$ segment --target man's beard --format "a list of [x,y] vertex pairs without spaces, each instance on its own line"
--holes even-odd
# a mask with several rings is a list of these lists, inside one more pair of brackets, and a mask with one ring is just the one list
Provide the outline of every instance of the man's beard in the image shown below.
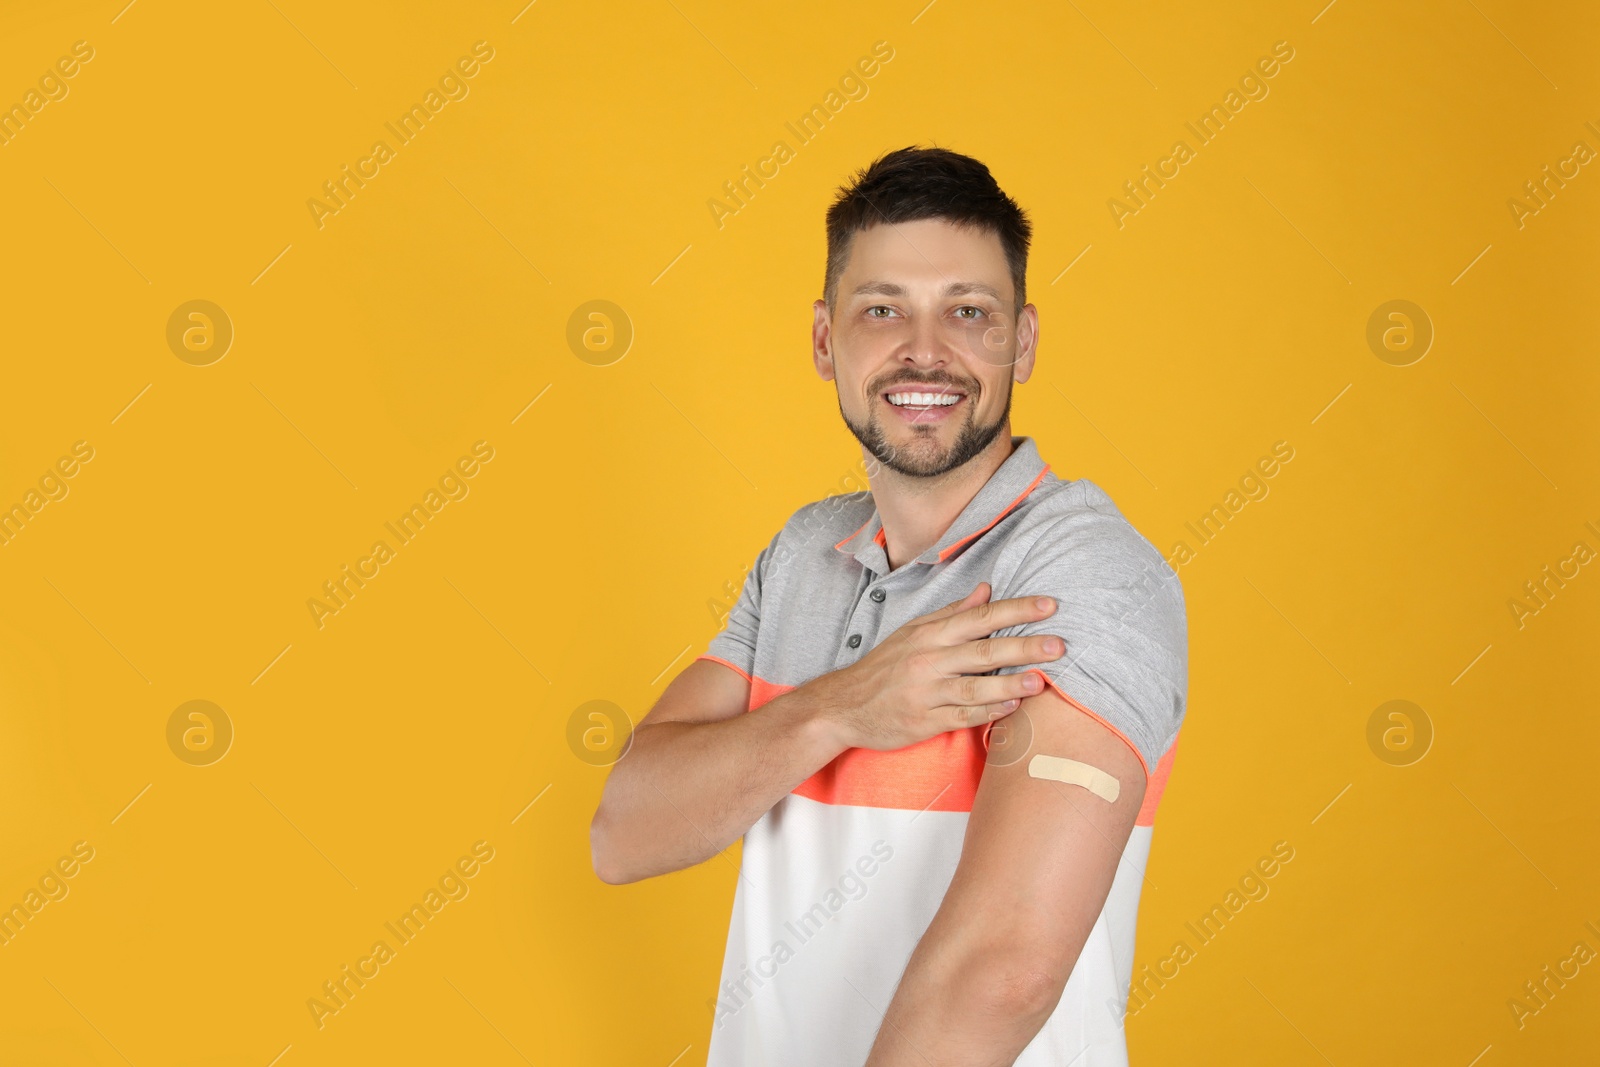
[[[926,455],[922,448],[901,450],[887,440],[874,402],[866,426],[857,425],[845,414],[841,400],[840,413],[846,424],[860,443],[884,467],[903,475],[926,478],[937,477],[964,464],[982,452],[992,443],[1008,420],[1012,396],[1011,384],[1008,380],[1005,406],[1003,411],[991,425],[981,427],[975,423],[976,402],[971,393],[966,396],[969,412],[958,433],[956,439],[943,454]],[[932,438],[933,434],[923,434],[913,428],[913,433],[920,437]]]

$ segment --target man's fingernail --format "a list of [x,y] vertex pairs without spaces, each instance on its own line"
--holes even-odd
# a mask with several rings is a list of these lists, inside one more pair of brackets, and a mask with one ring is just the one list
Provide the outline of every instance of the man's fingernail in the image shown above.
[[1054,605],[1053,599],[1048,597],[1039,597],[1036,602],[1037,606],[1040,610],[1050,610]]

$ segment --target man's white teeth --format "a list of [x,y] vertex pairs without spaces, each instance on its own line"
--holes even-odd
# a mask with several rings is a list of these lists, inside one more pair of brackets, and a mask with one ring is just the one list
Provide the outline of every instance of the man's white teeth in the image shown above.
[[961,394],[927,393],[893,393],[888,395],[889,402],[897,406],[913,405],[920,406],[949,406],[958,402],[961,398]]

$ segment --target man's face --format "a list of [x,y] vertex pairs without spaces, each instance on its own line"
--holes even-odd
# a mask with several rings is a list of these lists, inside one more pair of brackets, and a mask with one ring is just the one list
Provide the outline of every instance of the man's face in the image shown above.
[[1014,287],[998,235],[934,218],[875,227],[856,233],[831,313],[822,299],[814,304],[814,362],[822,379],[835,381],[842,418],[869,453],[889,469],[915,477],[934,477],[960,466],[987,448],[1008,424],[1012,382],[1025,382],[1031,374],[1037,338],[1037,311],[1030,303],[1014,316]]

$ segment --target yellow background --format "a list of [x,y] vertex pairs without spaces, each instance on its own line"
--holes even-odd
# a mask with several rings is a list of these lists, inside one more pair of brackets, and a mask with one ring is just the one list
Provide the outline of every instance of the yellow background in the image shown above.
[[[0,153],[4,373],[0,505],[13,505],[80,439],[95,455],[0,553],[0,902],[9,908],[80,839],[96,854],[0,953],[0,1061],[10,1064],[703,1063],[738,854],[632,887],[604,887],[589,870],[587,827],[605,775],[568,749],[567,719],[586,700],[612,700],[637,718],[720,625],[713,610],[786,516],[840,487],[860,456],[807,355],[832,190],[884,150],[935,142],[983,159],[1036,223],[1028,292],[1043,320],[1038,375],[1016,393],[1013,421],[1063,477],[1091,477],[1163,553],[1279,439],[1296,457],[1182,572],[1191,632],[1190,712],[1155,837],[1135,965],[1153,964],[1279,840],[1295,858],[1127,1024],[1134,1062],[1566,1064],[1596,1047],[1600,964],[1590,963],[1519,1029],[1507,1002],[1600,925],[1593,770],[1600,579],[1592,562],[1520,629],[1507,603],[1600,526],[1595,434],[1599,177],[1592,162],[1520,229],[1506,203],[1581,140],[1600,150],[1599,17],[1587,4],[1276,2],[1203,13],[1187,4],[750,3],[213,4],[121,0],[8,6],[0,24],[0,104],[18,100],[80,39],[96,54]],[[496,454],[418,538],[319,630],[305,605],[480,439]],[[480,839],[496,850],[469,888],[319,1030],[306,1005]],[[1106,205],[1282,39],[1295,57],[1145,208],[1118,229]],[[306,204],[481,39],[495,56],[339,213],[317,226]],[[1366,347],[1367,317],[1391,298],[1418,303],[1437,333],[1420,363],[1391,367]],[[223,707],[237,734],[220,763],[186,766],[165,741],[173,709],[199,698]],[[236,337],[219,363],[191,367],[167,348],[167,318],[193,298],[223,307]],[[594,367],[567,348],[568,315],[595,298],[622,306],[636,333],[621,361]],[[1420,705],[1435,734],[1421,762],[1392,767],[1367,746],[1368,717],[1391,698]],[[809,145],[785,131],[881,39],[895,54]],[[706,203],[781,138],[796,156],[720,229]]]

